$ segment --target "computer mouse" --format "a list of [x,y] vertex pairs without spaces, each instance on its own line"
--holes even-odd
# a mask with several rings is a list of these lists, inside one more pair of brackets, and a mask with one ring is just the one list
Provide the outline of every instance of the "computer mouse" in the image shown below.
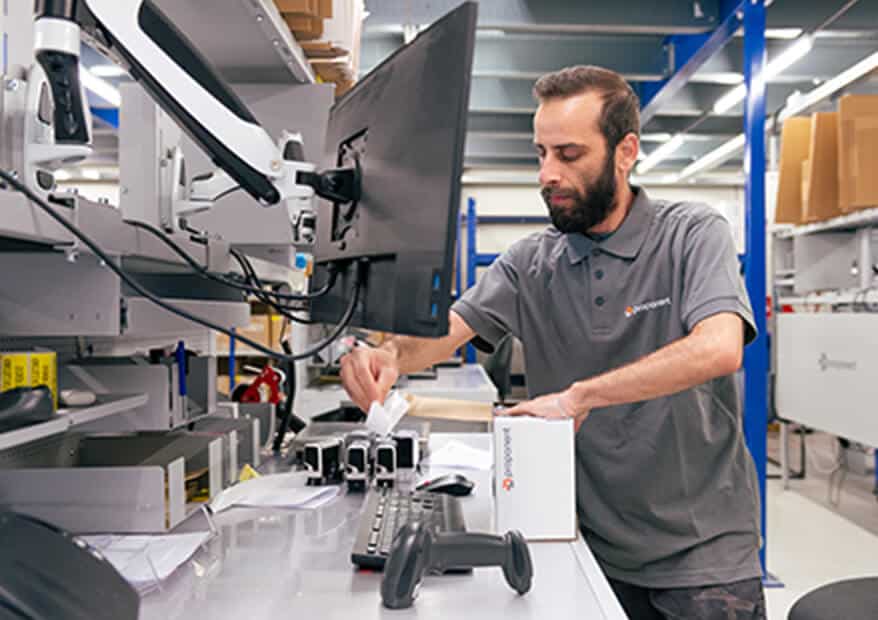
[[462,475],[457,473],[452,473],[439,476],[434,479],[423,481],[417,485],[416,491],[441,493],[459,497],[469,495],[476,484]]

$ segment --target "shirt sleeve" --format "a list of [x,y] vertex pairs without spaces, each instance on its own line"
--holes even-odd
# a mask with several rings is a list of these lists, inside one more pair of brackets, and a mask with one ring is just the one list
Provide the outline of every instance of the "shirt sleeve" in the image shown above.
[[694,225],[687,234],[684,253],[683,277],[682,318],[687,332],[691,332],[698,323],[711,316],[727,312],[734,313],[741,317],[745,325],[745,344],[749,344],[756,336],[756,327],[748,295],[739,271],[739,264],[730,229],[726,220],[717,215],[705,218]]
[[496,344],[502,337],[509,333],[517,336],[520,332],[519,327],[518,299],[519,271],[513,260],[512,252],[508,251],[496,259],[480,277],[475,285],[467,290],[453,305],[451,309],[458,314],[476,332],[478,336],[492,345]]

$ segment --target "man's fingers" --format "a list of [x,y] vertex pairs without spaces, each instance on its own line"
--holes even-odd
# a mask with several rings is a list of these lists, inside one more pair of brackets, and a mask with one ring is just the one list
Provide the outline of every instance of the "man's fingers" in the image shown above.
[[377,396],[376,400],[382,403],[398,378],[398,373],[393,368],[386,366],[382,366],[379,371],[376,383]]
[[342,358],[341,363],[341,371],[340,373],[343,385],[351,399],[358,407],[367,412],[372,402],[371,392],[369,385],[373,380],[367,366],[356,355],[350,354]]
[[526,407],[526,403],[522,403],[513,407],[505,409],[499,414],[503,415],[514,416],[529,415],[530,411]]
[[383,402],[398,377],[398,372],[395,366],[385,353],[375,350],[357,349],[343,357],[341,361],[341,378],[344,386],[352,400],[366,413],[374,401]]

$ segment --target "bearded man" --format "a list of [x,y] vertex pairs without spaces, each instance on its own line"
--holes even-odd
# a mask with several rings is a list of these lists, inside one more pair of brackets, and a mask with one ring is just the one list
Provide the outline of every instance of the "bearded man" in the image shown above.
[[436,339],[396,337],[377,349],[357,348],[342,360],[342,380],[352,400],[366,412],[373,401],[383,401],[400,372],[412,372],[448,358],[458,348],[475,337],[493,344],[510,333],[522,341],[529,398],[506,413],[575,420],[577,511],[580,529],[630,618],[764,619],[765,615],[760,562],[759,496],[755,468],[743,438],[741,401],[735,376],[745,347],[755,336],[755,326],[727,221],[707,205],[654,200],[628,180],[639,151],[639,101],[622,76],[602,68],[578,66],[545,75],[535,84],[534,142],[540,161],[539,182],[553,225],[512,245],[451,308],[449,335]]

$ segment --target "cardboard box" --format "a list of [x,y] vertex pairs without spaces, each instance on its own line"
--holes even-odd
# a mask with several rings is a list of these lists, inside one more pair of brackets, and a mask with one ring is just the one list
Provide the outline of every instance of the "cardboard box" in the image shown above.
[[803,174],[803,191],[807,191],[803,198],[803,222],[808,223],[821,221],[842,215],[839,201],[838,162],[838,112],[819,112],[812,115],[808,160],[808,171]]
[[809,209],[808,199],[810,194],[810,180],[811,164],[810,160],[807,159],[801,162],[801,173],[800,171],[801,185],[800,193],[801,199],[800,211],[801,213],[799,223],[804,222],[804,215]]
[[497,533],[504,533],[509,530],[518,530],[529,540],[574,540],[577,535],[574,472],[574,432],[572,420],[552,420],[523,416],[499,416],[494,419],[494,472],[495,520]]
[[42,385],[47,386],[52,393],[54,408],[58,410],[57,356],[56,352],[36,349],[28,351],[0,351],[0,392],[18,387],[36,387]]
[[283,348],[281,345],[281,337],[290,338],[292,331],[292,327],[290,324],[284,331],[284,322],[287,320],[283,316],[275,314],[270,316],[270,345],[273,350],[282,352]]
[[775,216],[775,222],[779,224],[800,224],[802,220],[803,195],[802,190],[802,165],[808,156],[811,128],[811,120],[806,117],[794,117],[784,121],[781,136],[777,202]]
[[[266,346],[271,346],[271,326],[270,317],[266,315],[251,315],[250,322],[246,327],[236,329],[236,333],[255,341],[259,344]],[[221,333],[216,333],[216,350],[222,354],[228,354],[229,350],[229,337]],[[251,347],[236,340],[236,354],[243,354],[254,351]]]
[[878,136],[878,95],[845,95],[839,100],[838,127],[839,154],[838,165],[839,199],[842,211],[847,212],[878,206]]
[[323,19],[304,15],[285,13],[283,16],[286,23],[297,39],[305,40],[318,39],[323,35]]
[[[217,375],[217,392],[222,395],[231,396],[232,388],[229,375]],[[256,377],[256,375],[248,374],[236,374],[235,386],[245,383],[250,384]]]
[[285,13],[298,14],[317,17],[319,15],[320,5],[319,0],[274,0],[279,11],[283,14]]

